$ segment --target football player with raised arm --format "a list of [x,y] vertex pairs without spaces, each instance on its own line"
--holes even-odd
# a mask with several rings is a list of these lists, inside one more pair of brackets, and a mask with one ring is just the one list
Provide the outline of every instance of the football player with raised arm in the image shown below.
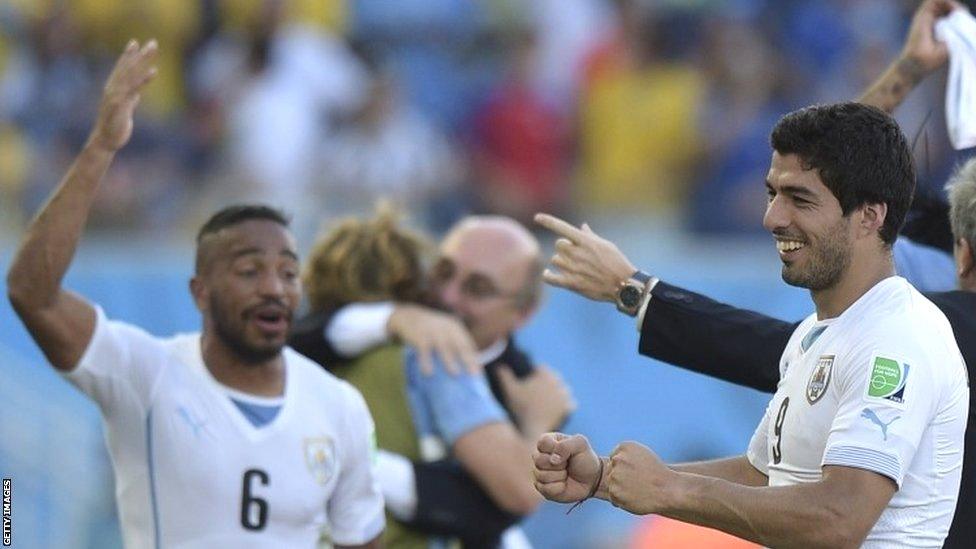
[[292,317],[300,301],[299,264],[294,240],[281,213],[265,206],[234,206],[216,213],[198,233],[195,272],[188,287],[202,316],[202,332],[161,339],[129,324],[108,319],[102,309],[62,286],[100,182],[117,151],[129,140],[141,91],[156,73],[157,42],[140,46],[134,39],[126,46],[106,83],[94,129],[69,171],[29,227],[8,273],[8,294],[14,308],[52,365],[100,406],[112,458],[122,532],[126,547],[316,547],[324,534],[338,547],[375,547],[384,527],[383,502],[371,472],[373,422],[359,392],[285,346]]

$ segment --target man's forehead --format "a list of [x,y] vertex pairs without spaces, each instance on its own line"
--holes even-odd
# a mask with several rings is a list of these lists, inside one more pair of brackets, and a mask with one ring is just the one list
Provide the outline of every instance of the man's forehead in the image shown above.
[[799,156],[792,154],[782,155],[774,151],[769,171],[766,178],[766,184],[776,189],[783,187],[802,188],[814,194],[818,194],[830,191],[821,180],[817,169],[806,169]]
[[440,252],[441,257],[451,260],[459,270],[468,274],[485,276],[502,286],[514,283],[521,283],[521,279],[517,280],[507,280],[516,276],[522,276],[522,272],[528,265],[531,259],[526,252],[507,239],[498,237],[499,235],[477,231],[466,231],[466,232],[448,236],[442,244]]
[[248,253],[259,253],[282,254],[293,256],[297,259],[297,249],[294,238],[288,229],[280,224],[269,220],[248,220],[220,230],[206,239],[220,255],[233,258]]

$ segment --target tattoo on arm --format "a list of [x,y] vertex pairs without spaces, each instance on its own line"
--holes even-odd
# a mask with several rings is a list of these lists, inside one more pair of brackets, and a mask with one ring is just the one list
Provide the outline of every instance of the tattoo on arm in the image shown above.
[[871,105],[890,113],[903,102],[905,98],[925,77],[925,71],[917,61],[907,57],[902,57],[892,64],[879,79],[872,84],[859,100],[861,103]]

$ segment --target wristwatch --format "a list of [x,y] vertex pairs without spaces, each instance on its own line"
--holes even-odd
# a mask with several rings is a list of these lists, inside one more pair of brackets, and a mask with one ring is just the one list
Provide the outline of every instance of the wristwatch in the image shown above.
[[619,311],[630,316],[635,316],[639,310],[648,290],[653,277],[642,271],[638,270],[628,278],[621,282],[618,289],[616,297],[616,306]]

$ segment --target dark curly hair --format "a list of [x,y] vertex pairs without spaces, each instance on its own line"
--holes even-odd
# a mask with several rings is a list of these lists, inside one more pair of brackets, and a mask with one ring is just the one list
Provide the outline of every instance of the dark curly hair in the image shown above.
[[881,110],[874,107],[853,102],[811,106],[787,114],[778,121],[771,134],[771,147],[781,155],[794,154],[798,156],[805,170],[816,169],[820,178],[839,202],[845,217],[864,204],[887,204],[887,214],[879,234],[883,242],[890,247],[904,223],[914,192],[916,182],[914,162],[907,140],[894,119]]

